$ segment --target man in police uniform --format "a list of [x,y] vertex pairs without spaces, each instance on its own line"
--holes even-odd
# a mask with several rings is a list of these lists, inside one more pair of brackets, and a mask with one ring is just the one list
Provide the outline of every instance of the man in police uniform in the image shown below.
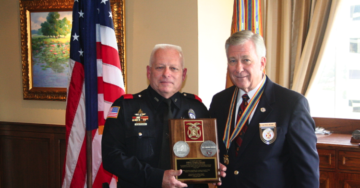
[[319,160],[316,147],[315,124],[310,115],[308,103],[305,97],[300,94],[273,83],[264,73],[266,62],[265,54],[266,50],[262,37],[249,31],[240,31],[230,36],[226,43],[226,50],[228,61],[228,71],[234,86],[224,90],[214,96],[210,108],[210,116],[217,119],[217,123],[220,154],[220,161],[227,166],[227,176],[222,179],[222,186],[234,188],[293,188],[297,187],[306,188],[319,188]]
[[[181,174],[181,170],[176,171],[170,169],[170,153],[168,135],[166,131],[168,118],[189,118],[188,113],[190,109],[194,110],[197,118],[208,118],[209,116],[207,109],[196,95],[184,93],[178,93],[186,76],[187,69],[183,67],[184,65],[181,47],[167,44],[161,44],[155,46],[151,54],[149,67],[147,65],[147,77],[150,82],[150,87],[135,95],[127,94],[121,97],[114,102],[111,108],[106,121],[102,141],[102,153],[104,169],[112,173],[118,177],[118,186],[122,188],[147,187],[187,187],[187,184],[180,182],[174,178]],[[189,187],[208,187],[207,184],[202,185],[189,185]]]

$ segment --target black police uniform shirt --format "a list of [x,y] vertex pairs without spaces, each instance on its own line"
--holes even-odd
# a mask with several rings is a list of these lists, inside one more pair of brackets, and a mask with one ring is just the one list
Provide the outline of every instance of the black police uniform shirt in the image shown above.
[[[103,168],[118,177],[118,184],[121,188],[132,187],[161,187],[163,175],[166,169],[159,169],[160,162],[163,130],[164,118],[165,112],[168,108],[164,101],[165,99],[149,86],[148,88],[137,94],[132,95],[128,94],[124,95],[115,101],[111,108],[106,121],[102,141]],[[194,109],[197,118],[209,118],[208,110],[197,96],[192,94],[176,92],[171,98],[172,104],[173,119],[188,118],[188,109]],[[207,185],[189,185],[189,187],[207,187]]]

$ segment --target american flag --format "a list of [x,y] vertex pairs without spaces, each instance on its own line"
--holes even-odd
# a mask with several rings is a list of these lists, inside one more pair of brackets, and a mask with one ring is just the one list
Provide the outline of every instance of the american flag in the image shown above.
[[102,183],[108,182],[111,187],[116,187],[116,177],[104,170],[102,166],[101,147],[102,132],[106,117],[113,102],[124,93],[124,85],[118,52],[116,39],[109,0],[75,0],[73,8],[73,21],[70,46],[70,63],[71,75],[68,90],[66,113],[66,140],[67,146],[63,172],[62,187],[87,187],[86,142],[87,132],[91,131],[92,143],[92,187],[96,188],[102,187]]

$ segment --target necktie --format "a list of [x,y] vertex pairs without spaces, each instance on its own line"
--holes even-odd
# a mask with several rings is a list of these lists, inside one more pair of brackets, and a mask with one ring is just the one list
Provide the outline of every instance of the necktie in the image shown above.
[[[237,137],[236,138],[236,145],[237,143],[236,152],[236,157],[238,153],[238,152],[243,140],[243,137],[247,129],[247,121]],[[245,109],[248,104],[248,102],[249,98],[247,94],[244,94],[242,97],[243,100],[240,106],[239,106],[237,118],[237,120],[238,122],[240,118],[242,114],[242,113]]]
[[171,99],[165,99],[165,103],[167,104],[167,112],[165,116],[164,116],[166,119],[167,120],[172,118],[172,114],[171,103]]
[[173,118],[172,112],[171,109],[171,99],[165,99],[166,107],[164,111],[163,133],[162,138],[162,147],[160,156],[159,167],[160,168],[165,170],[170,169],[170,163],[169,138],[168,134],[169,136],[168,120],[172,118]]

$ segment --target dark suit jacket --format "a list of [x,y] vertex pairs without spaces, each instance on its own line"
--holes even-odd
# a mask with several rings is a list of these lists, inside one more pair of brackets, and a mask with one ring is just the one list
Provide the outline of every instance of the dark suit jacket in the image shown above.
[[[277,85],[267,78],[263,94],[256,109],[245,134],[237,158],[235,155],[235,141],[233,141],[229,150],[229,165],[227,165],[226,177],[222,179],[222,187],[237,188],[254,188],[258,187],[271,188],[292,188],[296,187],[307,188],[315,188],[319,187],[319,161],[316,146],[317,139],[314,132],[315,124],[309,112],[309,106],[306,98],[300,94]],[[220,154],[220,162],[224,164],[223,157],[226,152],[225,144],[222,141],[229,110],[230,103],[235,87],[235,85],[219,93],[214,96],[210,108],[210,114],[212,118],[217,118],[218,135]],[[260,138],[259,123],[264,123],[267,122],[276,122],[277,139],[271,144],[267,145]],[[265,112],[260,111],[261,108],[265,108]]]

